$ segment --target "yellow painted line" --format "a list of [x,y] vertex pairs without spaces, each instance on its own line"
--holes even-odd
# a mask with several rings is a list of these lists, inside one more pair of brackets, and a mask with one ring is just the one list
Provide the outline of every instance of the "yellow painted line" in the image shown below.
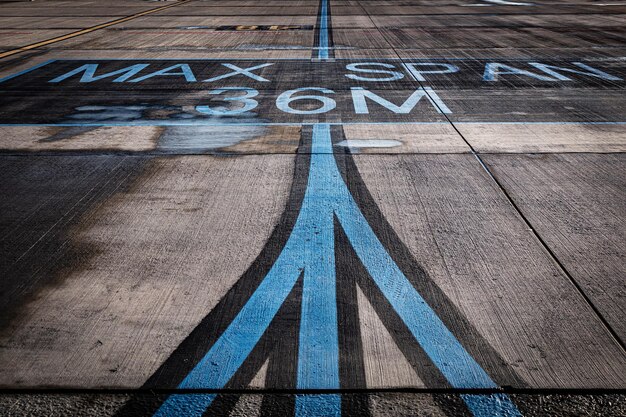
[[64,35],[58,37],[35,43],[15,49],[0,53],[0,59],[36,48],[61,41],[88,33],[104,28],[131,20],[140,17],[187,3],[194,0],[179,0],[177,3],[159,7],[105,23],[84,29]]

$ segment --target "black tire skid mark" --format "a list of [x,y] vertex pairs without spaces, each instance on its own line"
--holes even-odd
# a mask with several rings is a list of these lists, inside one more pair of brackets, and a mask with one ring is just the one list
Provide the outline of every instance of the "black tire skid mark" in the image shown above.
[[[320,43],[319,44],[320,35],[322,2],[325,0],[320,0],[318,8],[318,11],[314,33],[314,39],[312,55],[311,57],[315,59],[318,58]],[[331,59],[335,58],[334,45],[332,26],[331,21],[332,23],[330,0],[328,0],[327,13],[327,19],[328,41],[328,58]]]
[[[195,366],[207,353],[243,307],[265,277],[280,254],[290,235],[301,207],[308,176],[310,153],[297,153],[292,185],[285,210],[258,257],[218,303],[201,321],[145,383],[141,386],[141,390],[162,389],[175,389]],[[156,411],[164,399],[156,398],[152,408],[146,409],[146,402],[137,398],[131,398],[127,403],[115,416],[124,416],[151,415]],[[268,375],[274,373],[273,366]],[[270,360],[270,367],[274,361]]]
[[[338,331],[340,351],[339,356],[339,367],[341,387],[352,389],[367,389],[365,370],[365,360],[364,356],[358,305],[356,275],[360,275],[361,271],[353,269],[354,264],[353,260],[356,254],[347,252],[352,249],[335,215],[334,222],[335,256],[337,289]],[[358,416],[367,417],[371,416],[368,397],[365,393],[356,393],[341,397],[341,411],[343,416]]]
[[[442,374],[430,360],[366,271],[341,227],[335,218],[335,232],[337,272],[337,289],[340,348],[340,372],[341,388],[353,390],[366,389],[363,353],[355,286],[361,288],[404,356],[427,386],[450,387]],[[302,204],[307,183],[310,159],[310,142],[303,139],[312,136],[312,127],[306,126],[302,131],[300,150],[296,156],[292,188],[285,211],[257,259],[214,308],[148,380],[142,389],[175,388],[204,356],[245,304],[278,257],[290,234]],[[334,156],[344,180],[371,227],[400,269],[466,349],[495,381],[523,387],[524,383],[460,312],[417,262],[383,216],[366,186],[348,149],[342,148]],[[299,309],[293,307],[300,304],[302,276],[279,313],[245,363],[225,388],[245,388],[268,357],[267,390],[294,389],[296,385],[297,351]],[[294,410],[295,395],[278,395],[265,390],[261,410],[263,416],[285,416],[285,410]],[[341,403],[344,415],[369,415],[368,396],[365,392],[361,395],[350,395]],[[230,395],[218,396],[204,416],[227,415],[224,410],[232,410],[239,396]],[[460,397],[433,396],[438,403],[442,401],[442,409],[465,409],[469,413]],[[138,415],[132,399],[117,415],[122,416]],[[332,126],[333,143],[341,142],[344,138],[342,126]],[[148,415],[157,410],[164,398],[156,400]],[[145,412],[145,400],[140,404]]]
[[[297,374],[298,337],[303,276],[301,275],[290,294],[279,310],[269,327],[243,364],[227,384],[225,389],[246,389],[252,380],[267,360],[269,360],[266,380],[272,381],[272,389],[288,389],[295,386]],[[221,417],[230,414],[241,395],[218,395],[207,409],[202,417]],[[289,407],[293,400],[288,397],[271,398],[268,402],[268,396],[264,396],[261,406],[261,416],[285,416],[284,409],[294,409],[293,405]],[[286,341],[295,341],[290,344]]]
[[[499,386],[507,386],[512,385],[519,388],[526,387],[526,384],[459,310],[415,259],[408,248],[401,240],[383,215],[362,178],[349,148],[343,148],[344,155],[335,154],[339,170],[345,181],[349,190],[375,234],[386,249],[393,260],[418,292],[460,342],[461,344]],[[334,142],[344,141],[343,126],[334,126],[333,134]],[[365,281],[362,287],[365,291],[368,287]],[[387,311],[394,311],[390,307]],[[414,341],[414,345],[420,345]],[[385,319],[384,314],[381,319]]]

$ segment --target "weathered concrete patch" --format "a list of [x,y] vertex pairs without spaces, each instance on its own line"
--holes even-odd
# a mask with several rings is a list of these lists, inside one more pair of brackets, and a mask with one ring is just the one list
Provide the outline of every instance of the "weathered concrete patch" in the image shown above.
[[[355,155],[354,160],[367,187],[384,216],[413,255],[458,308],[528,386],[536,388],[624,387],[624,353],[568,279],[557,267],[495,185],[472,156],[460,155]],[[502,380],[500,385],[510,385]]]
[[578,152],[626,152],[626,124],[558,124],[526,124],[522,122],[518,124],[500,124],[496,123],[487,124],[475,123],[455,123],[455,126],[470,144],[479,152],[491,153],[525,153]]
[[256,138],[238,142],[236,144],[220,149],[224,152],[243,153],[284,153],[293,154],[298,150],[301,134],[302,126],[268,126],[264,128],[264,134]]
[[347,124],[342,127],[347,141],[395,141],[400,142],[399,146],[387,147],[376,147],[368,148],[365,142],[358,150],[362,153],[431,153],[462,153],[469,152],[469,147],[449,123],[435,124],[387,124],[383,125],[357,124]]
[[111,151],[144,152],[154,150],[163,128],[156,126],[131,127],[125,126],[82,127],[44,126],[0,126],[0,134],[2,138],[0,145],[1,151],[44,151],[48,152],[59,151]]
[[[6,387],[139,387],[209,311],[255,259],[285,208],[293,166],[293,155],[225,157],[160,157],[150,161],[131,184],[83,213],[69,212],[80,219],[64,241],[48,243],[50,255],[38,246],[31,247],[22,236],[33,235],[34,242],[47,232],[36,225],[45,225],[46,218],[55,225],[61,215],[44,205],[26,217],[33,223],[18,222],[25,207],[35,206],[47,185],[27,170],[21,173],[22,185],[5,184],[12,190],[20,190],[21,200],[3,200],[7,206],[1,211],[5,222],[4,246],[11,249],[16,260],[37,260],[31,265],[28,261],[23,267],[34,282],[53,279],[48,266],[64,265],[56,285],[40,288],[35,299],[25,302],[11,295],[26,284],[5,281],[7,300],[20,311],[0,337],[0,385]],[[85,165],[93,164],[97,157],[54,156],[40,161],[44,165],[62,164],[57,173],[49,176],[49,181],[73,195],[83,196],[71,180],[84,177]],[[49,187],[50,199],[60,199],[59,208],[70,209],[75,202]],[[90,257],[76,257],[59,250],[64,247],[90,249]],[[19,178],[20,166],[7,157],[0,161],[13,164],[12,172]],[[18,281],[22,276],[13,268],[4,274]],[[37,172],[33,160],[16,157]],[[138,159],[134,157],[109,157],[108,161],[120,162],[120,158]]]
[[595,154],[566,154],[562,155],[485,155],[484,159],[523,213],[568,270],[572,276],[622,341],[626,341],[626,324],[623,319],[626,314],[626,288],[624,284],[624,272],[626,268],[626,227],[624,221],[626,217],[626,154],[607,155]]
[[179,154],[192,153],[205,153],[219,149],[232,147],[241,142],[252,140],[264,136],[268,130],[268,127],[255,125],[246,126],[226,125],[220,126],[217,119],[217,125],[213,126],[170,126],[165,128],[163,133],[160,138],[158,146],[158,151],[162,152]]
[[[0,308],[3,312],[0,318],[0,326],[5,327],[13,317],[24,317],[20,312],[28,302],[38,298],[44,289],[56,288],[67,276],[70,270],[80,270],[97,251],[93,246],[87,245],[76,246],[72,244],[73,232],[84,214],[95,209],[117,193],[127,190],[142,171],[145,158],[116,157],[107,155],[72,158],[31,156],[27,157],[0,156],[0,170],[3,174],[3,180],[0,184],[0,248],[3,257],[0,266]],[[41,334],[52,334],[63,338],[64,329],[52,329],[42,323]],[[6,365],[13,368],[10,360]]]

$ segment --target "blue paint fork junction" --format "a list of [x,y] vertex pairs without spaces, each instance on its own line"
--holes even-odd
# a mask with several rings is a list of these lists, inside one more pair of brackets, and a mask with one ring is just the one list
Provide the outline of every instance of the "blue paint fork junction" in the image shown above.
[[125,416],[292,416],[296,417],[383,416],[626,416],[626,24],[626,3],[585,0],[528,2],[419,0],[171,1],[114,0],[108,3],[49,1],[0,3],[0,317],[0,416],[68,415]]

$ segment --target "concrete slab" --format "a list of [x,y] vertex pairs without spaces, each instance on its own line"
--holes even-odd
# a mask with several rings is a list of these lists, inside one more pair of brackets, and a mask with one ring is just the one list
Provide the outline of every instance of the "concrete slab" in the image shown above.
[[[152,159],[113,156],[65,157],[0,157],[4,173],[10,172],[2,186],[3,200],[3,275],[12,277],[19,285],[4,280],[2,285],[4,320],[0,358],[0,385],[4,387],[140,387],[180,342],[215,305],[258,255],[285,207],[293,166],[293,157],[280,155],[258,158],[181,157]],[[76,175],[86,167],[92,167],[90,177]],[[20,193],[8,195],[8,191],[20,189]]]
[[[227,0],[219,3],[216,3],[212,1],[197,1],[189,4],[188,8],[199,9],[203,9],[211,7],[213,8],[232,7],[250,7],[259,6],[258,2],[251,0]],[[281,0],[269,0],[264,2],[264,5],[271,7],[293,7],[294,9],[304,7],[315,7],[319,6],[319,2],[316,0],[297,0],[291,1],[287,4]]]
[[124,17],[136,13],[158,7],[155,3],[141,2],[132,2],[132,6],[125,2],[113,2],[109,5],[95,5],[90,2],[84,2],[82,7],[73,7],[65,5],[58,6],[51,2],[46,2],[44,7],[39,4],[24,6],[3,6],[1,12],[0,16],[5,17],[63,17],[67,18],[100,17],[104,16],[113,18],[118,17]]
[[[402,6],[402,1],[394,4],[381,5],[377,3],[375,4],[363,4],[364,12],[370,15],[429,15],[452,14],[485,14],[483,13],[506,15],[519,15],[535,13],[540,14],[579,14],[596,13],[601,10],[602,13],[613,14],[624,14],[626,11],[626,6],[620,3],[606,7],[591,9],[589,5],[582,3],[574,5],[562,5],[560,8],[558,4],[544,5],[535,5],[511,7],[511,5],[489,5],[485,7],[467,7],[463,5],[426,6],[406,4]],[[343,8],[341,6],[333,8],[335,14],[339,15],[346,14],[362,14],[363,12],[350,7]]]
[[464,48],[483,48],[487,49],[502,48],[510,48],[512,44],[517,48],[552,48],[593,47],[598,45],[602,48],[623,47],[626,33],[619,28],[604,28],[600,30],[586,30],[569,28],[562,30],[555,28],[526,28],[521,29],[513,28],[483,27],[479,32],[472,28],[457,28],[452,29],[444,28],[405,28],[381,29],[383,35],[390,43],[392,48],[401,49],[411,49],[416,48],[425,49]]
[[174,8],[159,12],[155,15],[168,16],[289,16],[293,15],[314,16],[317,14],[317,5],[313,6],[293,7],[285,7],[284,5],[276,6],[260,6],[236,6],[214,7],[201,6],[185,8],[182,10],[177,10]]
[[13,29],[0,29],[0,47],[7,50],[22,47],[20,46],[45,40],[62,35],[66,34],[67,30],[63,29],[51,30]]
[[379,125],[357,124],[344,125],[344,133],[347,143],[341,146],[349,147],[354,153],[467,153],[470,149],[450,124],[433,124],[397,125],[391,124]]
[[138,29],[116,30],[112,29],[107,32],[98,32],[68,40],[60,44],[56,48],[70,49],[95,50],[109,49],[118,50],[133,50],[150,49],[154,50],[167,49],[173,50],[182,49],[212,50],[217,49],[251,49],[257,51],[276,49],[291,49],[299,47],[309,51],[314,35],[312,30],[302,31],[219,31],[212,29],[198,29],[194,30],[178,29]]
[[[12,181],[3,185],[7,190],[20,189],[24,191],[4,203],[5,247],[11,255],[4,272],[13,278],[30,277],[30,284],[21,283],[19,289],[5,281],[11,307],[16,313],[1,334],[0,380],[3,387],[137,388],[171,353],[176,346],[218,302],[257,257],[286,206],[293,156],[207,157],[174,157],[164,158],[51,156],[37,158],[1,157]],[[465,345],[503,385],[539,388],[621,387],[625,357],[571,284],[557,269],[471,155],[415,156],[358,156],[354,157],[361,176],[379,210],[407,247],[406,255],[420,260],[418,264],[443,292],[434,307],[448,311],[447,323]],[[387,372],[392,369],[377,361],[399,360],[388,355],[401,352],[415,368],[403,368],[410,374],[415,372],[432,387],[440,384],[419,355],[411,357],[410,342],[395,338],[400,347],[367,357],[367,363]],[[96,171],[80,190],[72,181],[72,172],[95,162],[126,165],[122,183]],[[366,278],[358,284],[382,321],[373,320],[402,335]],[[64,223],[57,224],[53,209],[63,212],[69,207]],[[94,205],[93,188],[110,196]],[[44,190],[51,195],[44,204],[32,205]],[[387,340],[374,338],[369,353]],[[49,185],[65,185],[65,197]],[[21,365],[17,369],[11,365],[18,357]],[[350,297],[338,300],[339,304],[350,303]],[[383,378],[388,389],[394,379]],[[278,383],[269,378],[265,387]],[[361,357],[355,350],[351,362]],[[358,266],[349,264],[358,277]],[[455,314],[467,321],[458,323]],[[48,216],[49,228],[41,216]]]
[[[183,153],[204,154],[217,154],[226,153],[249,154],[296,153],[299,146],[301,128],[297,126],[281,126],[253,127],[217,124],[213,126],[105,126],[101,127],[9,126],[0,126],[0,134],[4,138],[0,145],[0,151],[6,154],[25,153],[52,153],[137,152],[153,154]],[[467,153],[470,149],[451,125],[442,123],[405,125],[399,124],[373,125],[369,124],[351,124],[344,127],[346,140],[336,145],[340,149],[349,149],[354,153]],[[515,141],[502,141],[501,145],[509,151],[516,152],[526,144],[523,140],[526,136],[521,136]],[[596,148],[611,149],[607,142],[597,144]]]
[[626,229],[622,220],[626,209],[625,159],[623,154],[606,155],[590,154],[562,154],[558,155],[527,156],[523,155],[510,156],[488,155],[484,158],[517,204],[572,276],[622,340],[626,340],[626,328],[622,319],[626,310],[626,293],[623,280],[623,273],[626,269],[626,257],[623,251],[626,241]]
[[85,27],[94,26],[111,20],[111,18],[106,16],[100,17],[82,17],[79,19],[75,18],[42,16],[36,17],[30,17],[26,16],[22,17],[17,17],[13,16],[9,17],[4,17],[0,16],[0,26],[7,30],[12,29],[81,29]]
[[482,153],[535,153],[588,152],[601,153],[626,152],[626,124],[593,124],[577,123],[565,124],[561,123],[531,124],[527,123],[513,124],[502,124],[497,122],[488,124],[480,123],[456,123],[455,127],[472,146],[476,150]]
[[291,15],[285,16],[180,16],[170,16],[150,15],[145,17],[132,20],[115,26],[115,29],[121,30],[126,29],[149,29],[172,28],[190,30],[200,30],[208,28],[215,28],[221,26],[235,26],[242,25],[246,26],[261,25],[315,25],[316,21],[316,16],[295,16]]
[[[601,330],[603,326],[572,284],[551,260],[495,186],[471,155],[431,155],[371,156],[359,155],[354,158],[364,182],[382,213],[410,252],[475,328],[530,387],[570,388],[589,386],[606,386],[605,372],[613,373],[612,367],[624,362],[620,348]],[[614,346],[611,353],[591,353],[590,348]],[[619,375],[614,374],[618,386],[624,383]],[[603,365],[599,363],[610,358],[615,363]],[[607,341],[598,345],[597,336]],[[591,375],[602,368],[595,378]],[[510,381],[503,384],[516,386]]]
[[332,16],[332,20],[333,30],[340,29],[368,29],[377,28],[371,16],[361,16],[357,15],[355,16]]
[[536,48],[532,49],[518,48],[513,45],[507,48],[497,48],[493,49],[473,48],[471,54],[464,48],[444,48],[427,50],[415,49],[398,50],[396,56],[403,58],[446,58],[501,59],[505,59],[550,60],[555,58],[567,60],[591,59],[598,60],[602,60],[619,59],[624,53],[624,47],[602,48],[580,48],[576,47],[566,48]]
[[18,126],[1,126],[0,133],[3,139],[0,145],[0,149],[6,153],[15,152],[93,151],[130,151],[143,152],[156,149],[156,144],[164,129],[156,126],[150,126],[138,128],[134,127],[117,127],[113,126],[89,128]]
[[[558,15],[551,14],[545,15],[538,14],[520,15],[497,15],[485,13],[480,15],[473,15],[461,14],[457,15],[411,16],[398,16],[374,15],[370,16],[372,22],[379,28],[403,28],[407,27],[420,28],[436,27],[441,28],[475,28],[484,27],[507,28],[515,27],[522,28],[533,28],[537,27],[548,28],[554,28],[569,27],[578,30],[582,28],[593,28],[597,30],[604,27],[619,29],[619,21],[624,15],[586,14],[583,20],[579,15],[562,14]],[[336,23],[337,18],[333,18],[333,24]]]
[[341,29],[339,28],[333,31],[334,44],[341,49],[391,49],[391,46],[382,33],[377,29]]

